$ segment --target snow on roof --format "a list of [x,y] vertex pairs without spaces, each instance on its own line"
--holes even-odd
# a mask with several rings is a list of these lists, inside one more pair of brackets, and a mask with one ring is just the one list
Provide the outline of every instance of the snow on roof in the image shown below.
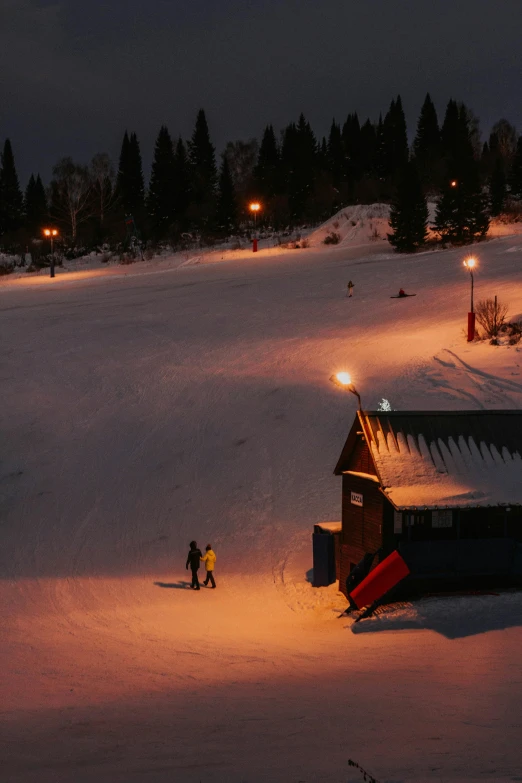
[[359,477],[364,479],[373,481],[377,483],[380,483],[379,479],[376,475],[357,471],[345,470],[343,474]]
[[327,521],[325,522],[316,523],[315,527],[317,527],[326,532],[336,533],[337,532],[341,532],[342,528],[342,521]]
[[[476,438],[478,433],[470,434],[470,426],[479,431],[477,421],[483,424],[484,431],[492,431],[493,425],[500,412],[495,411],[488,417],[486,412],[456,415],[435,412],[431,413],[387,415],[384,422],[376,421],[378,414],[363,414],[372,437],[370,443],[372,455],[384,492],[397,509],[513,505],[522,505],[522,458],[518,449],[513,447],[513,434],[517,429],[522,416],[521,412],[508,412],[514,417],[511,421],[510,448],[487,439]],[[448,434],[448,416],[453,416],[453,435]],[[441,417],[441,436],[436,437],[437,417]],[[477,420],[471,425],[465,418],[467,414]],[[468,432],[459,435],[459,424]]]

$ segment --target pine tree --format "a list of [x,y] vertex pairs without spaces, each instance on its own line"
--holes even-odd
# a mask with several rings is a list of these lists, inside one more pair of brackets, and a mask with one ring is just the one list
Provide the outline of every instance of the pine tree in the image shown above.
[[522,199],[522,135],[518,138],[516,150],[510,174],[510,181],[511,195],[518,199]]
[[26,188],[24,205],[26,218],[26,224],[29,232],[34,236],[39,235],[47,219],[48,210],[45,190],[39,173],[36,178],[32,173]]
[[459,110],[456,102],[451,98],[448,102],[443,123],[441,129],[441,150],[448,167],[451,167],[458,155],[460,141],[459,141],[461,125],[459,115]]
[[504,209],[507,193],[507,185],[503,162],[501,157],[498,156],[494,169],[490,178],[489,185],[490,214],[495,217],[501,214]]
[[235,192],[227,156],[223,155],[222,163],[219,176],[219,181],[216,214],[216,222],[218,230],[223,236],[230,236],[233,232],[237,230],[237,206]]
[[277,194],[281,192],[281,161],[274,131],[272,125],[268,125],[264,131],[259,151],[257,163],[254,172],[254,179],[255,187],[260,198],[266,201],[270,200]]
[[470,113],[465,106],[459,106],[451,99],[448,104],[441,135],[446,167],[446,175],[436,209],[435,228],[445,240],[458,244],[464,244],[483,238],[488,231],[489,223],[486,201],[481,188],[479,172],[479,164],[475,159],[472,135],[475,131],[470,125]]
[[392,100],[389,110],[385,117],[382,128],[382,139],[381,162],[382,171],[385,178],[388,177],[394,178],[402,169],[408,160],[408,147],[406,122],[400,94],[396,100]]
[[416,135],[413,145],[413,153],[421,181],[426,187],[430,188],[440,184],[440,167],[441,145],[439,126],[435,107],[428,92],[421,110],[418,122]]
[[457,244],[466,244],[483,238],[487,233],[489,226],[489,219],[486,206],[486,201],[482,193],[477,170],[474,174],[468,170],[466,179],[449,181],[444,184],[437,206],[434,226],[444,240]]
[[428,216],[428,208],[426,199],[424,195],[420,179],[414,163],[409,161],[403,168],[399,176],[395,196],[392,202],[390,213],[390,224],[393,230],[393,234],[388,234],[388,240],[395,248],[397,252],[413,253],[425,244],[427,234]]
[[344,179],[349,182],[357,181],[360,177],[362,173],[361,164],[361,132],[360,125],[357,113],[348,115],[342,130],[342,139],[344,150]]
[[214,217],[217,178],[217,173],[214,147],[211,142],[205,113],[202,108],[198,113],[193,133],[188,145],[191,176],[191,199],[194,205],[193,216],[196,224],[209,226]]
[[377,143],[377,131],[375,127],[368,118],[361,128],[361,168],[363,173],[367,176],[375,176],[376,155]]
[[23,198],[16,170],[15,163],[10,140],[6,138],[1,156],[0,179],[0,236],[14,232],[20,227],[23,221]]
[[333,119],[327,143],[327,166],[331,176],[331,180],[334,187],[338,188],[343,177],[345,166],[345,158],[344,145],[340,127]]
[[173,201],[175,218],[178,225],[183,229],[186,219],[186,215],[190,202],[190,167],[184,142],[180,137],[177,142],[174,157],[173,186]]
[[318,165],[318,151],[316,139],[310,125],[302,113],[297,124],[291,123],[285,130],[283,141],[281,158],[283,169],[285,173],[291,223],[296,223],[308,216],[309,200],[314,188]]
[[172,139],[166,126],[162,126],[159,132],[155,146],[147,203],[147,211],[154,236],[163,238],[175,217],[175,196],[174,192],[175,172],[175,160]]
[[134,216],[136,222],[140,222],[144,214],[144,181],[141,154],[138,140],[135,132],[130,135],[125,131],[121,149],[116,187],[117,194],[125,214]]

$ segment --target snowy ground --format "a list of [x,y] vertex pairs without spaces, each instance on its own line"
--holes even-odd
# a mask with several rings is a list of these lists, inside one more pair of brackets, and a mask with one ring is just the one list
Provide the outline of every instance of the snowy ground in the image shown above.
[[[2,451],[0,467],[0,671],[0,779],[8,783],[176,781],[222,783],[351,783],[362,778],[346,765],[350,757],[385,782],[521,780],[521,593],[425,599],[418,603],[397,605],[358,625],[337,616],[346,604],[334,587],[314,591],[310,584],[312,525],[317,521],[339,519],[341,486],[332,472],[355,413],[355,401],[328,381],[334,371],[349,370],[369,410],[385,396],[396,409],[522,408],[522,348],[466,343],[463,335],[469,298],[469,277],[462,266],[464,250],[428,252],[412,257],[396,257],[385,242],[368,241],[252,255],[222,262],[118,269],[101,277],[89,272],[2,282]],[[510,318],[522,317],[522,236],[492,240],[477,247],[476,299],[496,294],[510,304]],[[195,593],[187,588],[186,549],[191,537],[216,548],[218,590]],[[401,286],[418,296],[405,300],[389,299]],[[354,298],[345,298],[346,281],[355,282]]]

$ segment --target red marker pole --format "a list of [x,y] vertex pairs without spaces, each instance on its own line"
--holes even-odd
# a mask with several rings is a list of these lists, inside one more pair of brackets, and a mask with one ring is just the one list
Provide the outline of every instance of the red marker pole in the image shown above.
[[475,312],[468,312],[468,334],[467,341],[470,342],[474,340],[475,336]]
[[258,242],[257,238],[254,238],[253,241],[253,252],[257,252],[258,250]]

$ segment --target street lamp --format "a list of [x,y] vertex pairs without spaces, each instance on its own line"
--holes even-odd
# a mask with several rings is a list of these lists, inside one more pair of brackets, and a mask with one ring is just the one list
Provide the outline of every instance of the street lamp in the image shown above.
[[258,241],[256,236],[257,230],[257,213],[261,210],[261,206],[259,202],[252,202],[249,206],[250,211],[254,214],[254,229],[253,248],[253,252],[257,252],[257,245]]
[[473,270],[476,266],[476,262],[475,258],[471,257],[463,261],[464,267],[468,269],[470,273],[471,283],[471,296],[470,311],[468,314],[468,335],[467,339],[469,343],[474,340],[475,334],[475,324],[474,301],[473,297],[474,293],[474,285]]
[[346,372],[340,372],[331,376],[330,380],[337,385],[344,389],[346,389],[352,393],[357,397],[359,405],[357,409],[362,410],[361,398],[359,394],[355,388],[351,380],[351,376]]
[[51,254],[50,273],[50,277],[53,278],[55,277],[54,252],[54,240],[58,235],[58,230],[53,228],[46,228],[42,230],[44,235],[45,236],[50,239]]

